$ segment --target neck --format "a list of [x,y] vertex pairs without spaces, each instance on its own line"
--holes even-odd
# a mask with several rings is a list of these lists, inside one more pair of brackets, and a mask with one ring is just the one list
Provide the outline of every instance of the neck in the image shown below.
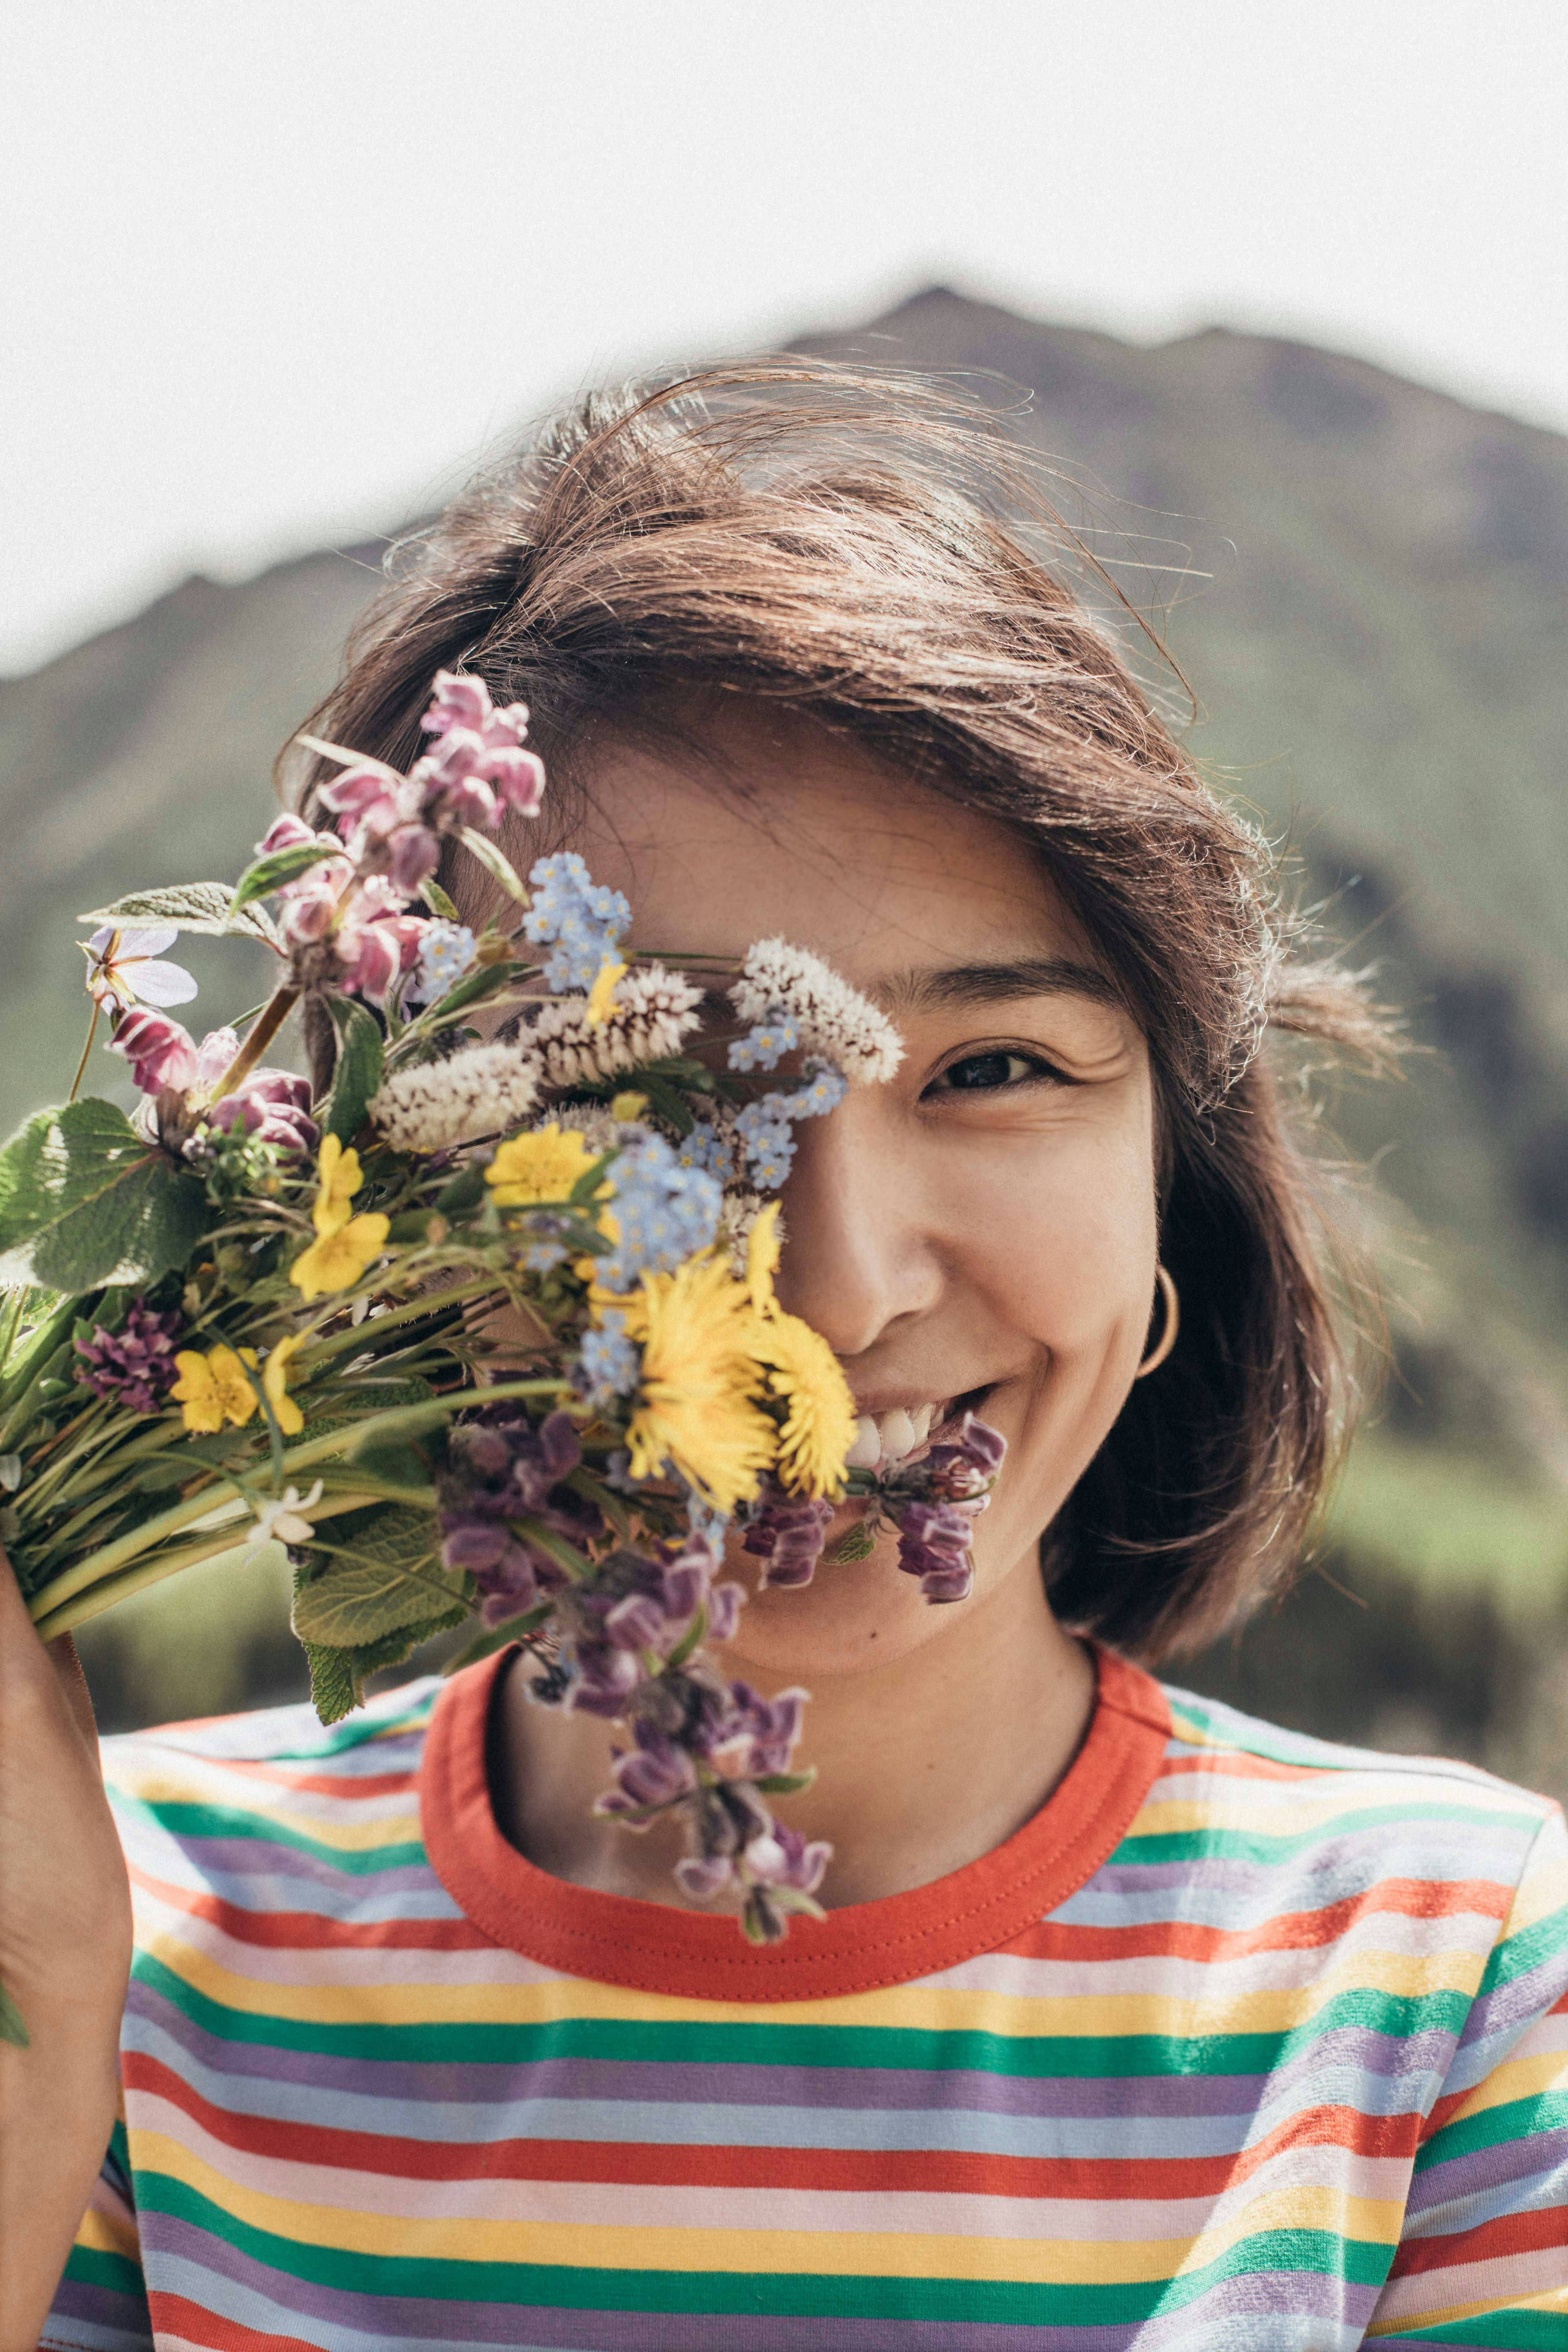
[[[835,1853],[820,1898],[831,1908],[879,1899],[926,1884],[992,1851],[1035,1813],[1069,1767],[1092,1714],[1094,1671],[1087,1652],[1051,1616],[1033,1558],[960,1608],[963,1616],[871,1668],[779,1676],[747,1660],[742,1637],[721,1654],[721,1669],[770,1689],[804,1678],[813,1692],[798,1760],[817,1768],[814,1787],[783,1803],[783,1816],[810,1838],[827,1838]],[[499,1821],[511,1843],[540,1867],[582,1886],[683,1906],[669,1869],[684,1848],[678,1822],[660,1822],[640,1836],[592,1815],[593,1799],[608,1785],[616,1728],[596,1718],[541,1708],[527,1698],[528,1667],[509,1675],[495,1717],[490,1772]]]

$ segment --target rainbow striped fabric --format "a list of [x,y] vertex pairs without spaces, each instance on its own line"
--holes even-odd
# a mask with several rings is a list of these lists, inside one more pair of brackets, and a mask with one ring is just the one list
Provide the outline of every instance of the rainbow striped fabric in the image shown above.
[[125,2115],[42,2341],[52,2347],[436,2352],[437,2347],[626,2347],[658,2352],[1328,2352],[1368,2342],[1568,2347],[1568,1849],[1555,1808],[1467,1768],[1337,1749],[1262,1726],[1101,1657],[1100,1699],[1085,1748],[1046,1808],[996,1853],[915,1893],[797,1925],[784,1947],[753,1953],[728,1922],[584,1891],[542,1874],[503,1843],[484,1785],[484,1730],[500,1660],[437,1688],[411,1685],[330,1732],[290,1708],[107,1743],[141,1919],[123,2042]]

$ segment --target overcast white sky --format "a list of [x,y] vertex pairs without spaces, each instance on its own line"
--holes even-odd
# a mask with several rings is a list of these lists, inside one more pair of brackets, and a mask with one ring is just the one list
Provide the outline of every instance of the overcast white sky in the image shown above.
[[1562,0],[9,0],[3,34],[5,356],[0,362],[0,671],[25,668],[197,568],[232,576],[294,549],[395,522],[458,483],[496,436],[589,378],[630,365],[782,341],[808,326],[851,323],[938,278],[1032,312],[1153,340],[1211,322],[1287,332],[1360,353],[1482,403],[1567,428],[1568,8]]

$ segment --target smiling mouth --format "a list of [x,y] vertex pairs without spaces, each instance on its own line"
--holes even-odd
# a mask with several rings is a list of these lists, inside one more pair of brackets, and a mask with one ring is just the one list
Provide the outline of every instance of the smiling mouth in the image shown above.
[[935,1401],[907,1409],[894,1408],[877,1415],[859,1415],[855,1440],[846,1457],[847,1467],[885,1471],[920,1458],[935,1444],[946,1442],[955,1433],[965,1414],[976,1411],[990,1390],[986,1384],[954,1398]]

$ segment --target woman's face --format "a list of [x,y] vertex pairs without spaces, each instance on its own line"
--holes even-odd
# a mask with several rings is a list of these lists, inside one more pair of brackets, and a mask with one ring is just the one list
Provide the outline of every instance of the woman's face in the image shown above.
[[[1008,1440],[996,1496],[976,1527],[974,1600],[957,1608],[931,1607],[897,1567],[894,1538],[857,1566],[820,1566],[809,1590],[754,1593],[726,1660],[762,1681],[824,1681],[939,1640],[990,1596],[1039,1594],[1037,1543],[1115,1422],[1148,1337],[1156,1266],[1153,1103],[1148,1056],[1138,1027],[1115,1001],[1105,967],[1024,844],[999,823],[948,802],[826,734],[746,705],[700,728],[707,760],[626,746],[604,751],[593,771],[594,810],[577,839],[596,880],[625,890],[634,910],[633,946],[741,956],[754,940],[776,935],[814,950],[892,1015],[908,1051],[890,1084],[852,1089],[837,1114],[796,1126],[797,1155],[783,1194],[786,1242],[777,1286],[783,1303],[829,1338],[863,1412],[878,1421],[889,1452],[923,1426],[963,1399]],[[731,1549],[731,1569],[754,1583],[745,1556]]]

